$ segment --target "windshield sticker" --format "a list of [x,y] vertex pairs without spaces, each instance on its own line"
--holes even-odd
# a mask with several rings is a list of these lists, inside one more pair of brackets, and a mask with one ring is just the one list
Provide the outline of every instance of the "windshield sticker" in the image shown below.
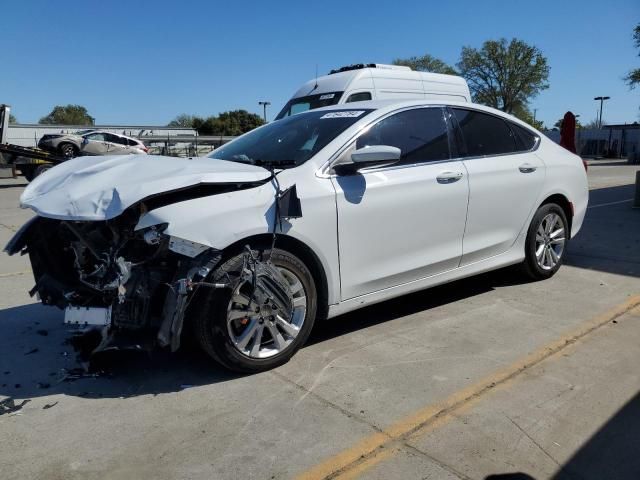
[[355,118],[361,116],[366,111],[360,110],[353,110],[349,111],[341,111],[331,112],[324,115],[319,119],[342,118]]
[[335,94],[331,93],[332,94],[325,94],[320,96],[319,100],[324,100],[331,99],[335,97]]

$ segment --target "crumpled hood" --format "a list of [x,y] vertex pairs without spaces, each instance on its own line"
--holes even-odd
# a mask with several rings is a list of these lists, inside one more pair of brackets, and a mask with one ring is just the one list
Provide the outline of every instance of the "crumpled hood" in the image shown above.
[[270,172],[262,167],[202,157],[192,158],[167,157],[152,155],[125,155],[121,156],[79,157],[65,162],[45,172],[30,183],[21,196],[20,203],[23,208],[31,208],[39,215],[50,218],[78,220],[107,220],[117,216],[134,203],[151,196],[200,184],[244,183],[261,181],[269,178]]

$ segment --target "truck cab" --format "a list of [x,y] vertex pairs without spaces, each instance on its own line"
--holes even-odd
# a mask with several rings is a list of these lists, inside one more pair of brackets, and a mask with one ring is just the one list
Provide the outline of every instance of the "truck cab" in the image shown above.
[[301,86],[276,117],[276,120],[305,111],[326,106],[370,100],[393,99],[420,99],[464,101],[471,102],[471,96],[467,83],[462,77],[451,75],[413,71],[410,67],[380,64],[356,64],[333,70],[328,74],[309,81]]

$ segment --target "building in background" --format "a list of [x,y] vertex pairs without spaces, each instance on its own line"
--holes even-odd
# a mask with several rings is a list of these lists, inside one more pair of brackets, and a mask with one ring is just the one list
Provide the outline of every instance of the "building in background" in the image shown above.
[[[595,157],[628,158],[633,159],[640,158],[640,124],[635,123],[633,124],[627,124],[605,125],[600,129],[576,129],[576,148],[579,155],[586,157]],[[552,130],[548,130],[544,132],[548,137],[557,143],[560,143],[560,131],[556,129]]]

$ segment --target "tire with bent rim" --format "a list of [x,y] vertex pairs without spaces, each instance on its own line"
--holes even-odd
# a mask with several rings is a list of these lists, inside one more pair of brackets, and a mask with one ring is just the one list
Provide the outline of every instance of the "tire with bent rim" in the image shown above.
[[[265,311],[263,306],[261,312],[255,312],[258,305],[250,304],[246,289],[249,285],[241,284],[233,290],[227,289],[214,289],[202,300],[202,304],[195,319],[194,332],[201,347],[214,359],[228,369],[246,373],[254,373],[271,369],[286,363],[305,343],[312,329],[317,309],[317,291],[314,280],[309,270],[301,260],[291,253],[280,249],[274,249],[270,260],[280,271],[289,284],[294,302],[294,307],[291,318],[287,319],[271,310]],[[211,276],[211,282],[225,282],[230,276],[234,277],[242,270],[244,254],[240,254],[226,260]]]
[[562,264],[568,242],[568,223],[563,209],[555,203],[550,203],[541,206],[534,216],[528,230],[525,247],[525,260],[522,265],[523,272],[535,281],[549,278],[555,274]]

